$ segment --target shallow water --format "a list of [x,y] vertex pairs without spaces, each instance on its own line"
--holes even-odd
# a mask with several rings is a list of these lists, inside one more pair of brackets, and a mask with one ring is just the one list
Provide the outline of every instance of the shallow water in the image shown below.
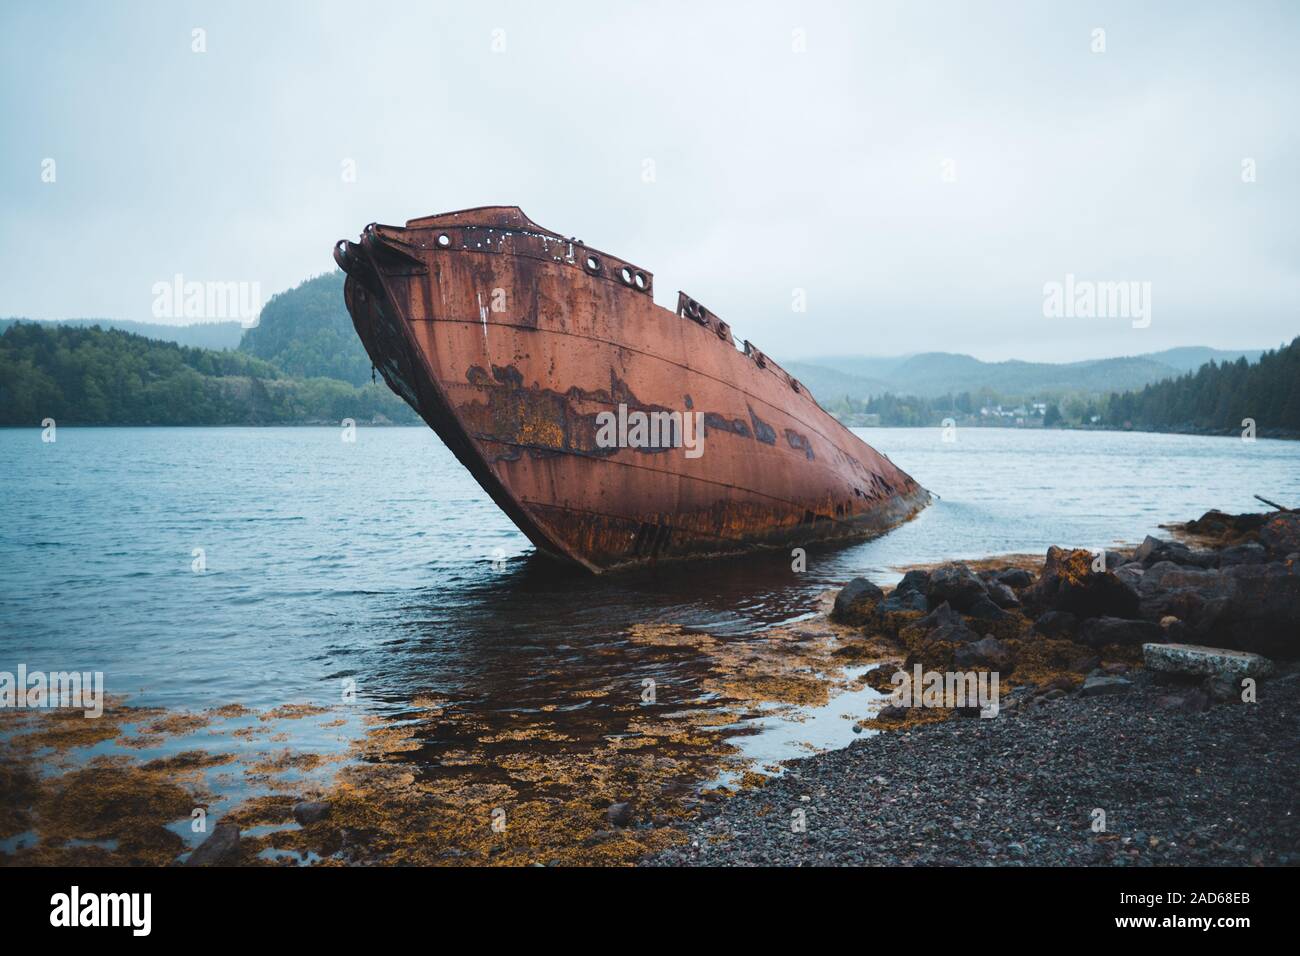
[[[809,549],[807,571],[794,574],[784,553],[597,578],[535,557],[530,546],[431,432],[423,428],[358,428],[355,443],[342,442],[339,428],[297,428],[59,428],[55,444],[42,443],[39,430],[0,430],[0,669],[104,671],[107,690],[136,704],[193,710],[233,703],[260,709],[301,702],[338,706],[351,680],[361,712],[400,714],[417,695],[436,695],[493,722],[505,716],[570,709],[602,733],[601,701],[579,695],[583,689],[621,687],[636,695],[647,676],[666,689],[689,678],[677,662],[624,639],[628,626],[645,623],[681,624],[730,639],[749,639],[764,627],[812,615],[818,594],[858,573],[887,584],[903,565],[1014,552],[1043,552],[1051,543],[1096,548],[1129,541],[1215,507],[1229,511],[1260,510],[1251,494],[1300,503],[1300,443],[1126,433],[967,429],[945,444],[938,429],[863,429],[858,432],[939,497],[920,517],[879,540],[846,547]],[[809,719],[800,731],[756,717],[747,751],[764,760],[799,755],[802,746],[842,744],[852,730],[844,720]]]

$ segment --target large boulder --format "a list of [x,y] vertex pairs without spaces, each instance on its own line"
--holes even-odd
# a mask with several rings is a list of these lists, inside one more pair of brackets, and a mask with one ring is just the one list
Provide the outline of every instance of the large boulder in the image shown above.
[[906,627],[902,633],[905,643],[914,650],[920,649],[938,642],[944,642],[952,644],[962,644],[975,643],[981,636],[969,627],[962,616],[945,602],[929,614]]
[[1273,563],[1232,565],[1220,570],[1187,568],[1163,562],[1148,569],[1141,584],[1140,614],[1143,619],[1158,622],[1170,616],[1180,621],[1179,634],[1184,642],[1257,652],[1271,657],[1300,658],[1300,569],[1278,561]]
[[1300,511],[1271,513],[1259,531],[1259,541],[1274,559],[1281,559],[1300,550]]
[[1012,588],[1022,588],[1030,586],[1033,582],[1033,577],[1027,570],[1016,568],[1006,568],[997,574],[996,580],[1000,583]]
[[1208,676],[1214,678],[1262,678],[1272,673],[1274,666],[1272,661],[1257,654],[1228,649],[1185,644],[1149,643],[1143,646],[1144,662],[1149,669],[1162,672],[1194,677]]
[[186,866],[234,865],[238,862],[240,849],[240,830],[237,825],[223,823],[216,826],[211,834],[192,852],[185,862]]
[[1171,589],[1190,588],[1201,590],[1212,590],[1219,586],[1221,580],[1219,569],[1188,566],[1169,561],[1163,561],[1149,566],[1138,581],[1137,589],[1140,595],[1145,595]]
[[1265,563],[1268,558],[1267,548],[1257,542],[1247,542],[1225,548],[1218,552],[1218,568],[1224,568],[1244,564],[1258,564]]
[[959,647],[954,653],[953,660],[956,667],[966,669],[977,667],[985,667],[1003,673],[1010,673],[1014,666],[1015,658],[1014,653],[1008,645],[988,634],[977,641]]
[[1267,564],[1232,566],[1220,572],[1229,583],[1230,598],[1227,613],[1218,620],[1219,628],[1228,638],[1224,646],[1285,659],[1300,658],[1300,565],[1276,562]]
[[1214,552],[1206,551],[1194,551],[1183,543],[1160,539],[1148,535],[1134,553],[1133,557],[1135,561],[1149,567],[1164,560],[1178,564],[1208,567],[1217,562]]
[[1158,622],[1171,617],[1181,622],[1181,631],[1196,639],[1201,639],[1216,631],[1230,607],[1231,583],[1217,570],[1188,568],[1169,562],[1161,562],[1148,569],[1139,586],[1140,600],[1140,616],[1147,621]]
[[1011,587],[997,580],[985,581],[985,588],[989,599],[999,607],[1004,609],[1019,607],[1021,603]]
[[1146,568],[1138,562],[1131,562],[1115,569],[1114,573],[1120,581],[1135,591],[1140,592],[1141,583],[1145,576]]
[[1073,613],[1057,611],[1047,611],[1035,620],[1033,629],[1044,636],[1054,639],[1072,640],[1077,632],[1079,624],[1078,618]]
[[940,627],[928,633],[928,643],[932,644],[941,643],[956,645],[963,645],[977,643],[981,638],[981,634],[968,625],[957,625],[953,624]]
[[1050,610],[1067,611],[1082,619],[1101,616],[1132,617],[1138,615],[1138,593],[1111,571],[1097,571],[1093,569],[1095,557],[1091,552],[1082,549],[1070,550],[1050,547],[1038,583],[1022,596],[1027,606],[1039,612]]
[[919,612],[924,613],[928,611],[928,600],[924,594],[916,590],[901,591],[895,588],[879,606],[880,610],[885,613],[902,612]]
[[1077,640],[1095,649],[1111,645],[1134,646],[1147,642],[1160,640],[1162,633],[1159,625],[1151,622],[1111,617],[1101,617],[1085,620],[1079,627]]
[[831,614],[831,619],[840,623],[853,624],[866,623],[884,597],[883,590],[862,576],[853,579],[837,594]]
[[969,612],[980,598],[987,598],[984,583],[965,564],[946,564],[934,570],[930,575],[928,596],[930,605],[933,609],[946,602],[959,612]]
[[949,605],[945,602],[916,622],[914,626],[922,631],[930,633],[947,628],[966,627],[965,619]]
[[915,569],[907,571],[895,589],[895,594],[918,593],[928,597],[930,586],[930,571]]
[[1010,619],[1012,615],[1007,611],[1003,609],[986,595],[982,595],[974,601],[967,610],[967,615],[972,618],[983,621],[998,622]]
[[1257,513],[1234,515],[1215,510],[1207,511],[1200,519],[1195,519],[1187,523],[1187,530],[1197,535],[1234,539],[1257,532],[1268,521],[1269,515]]
[[1132,554],[1113,550],[1105,550],[1106,568],[1114,570],[1127,564],[1135,563]]

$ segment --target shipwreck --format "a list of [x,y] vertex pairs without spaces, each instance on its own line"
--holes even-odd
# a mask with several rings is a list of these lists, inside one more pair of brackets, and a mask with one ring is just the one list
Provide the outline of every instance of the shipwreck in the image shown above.
[[403,226],[367,225],[358,242],[339,241],[333,255],[346,274],[345,302],[364,346],[387,385],[413,407],[540,552],[600,572],[664,562],[875,536],[905,521],[930,502],[928,491],[822,409],[805,387],[747,341],[737,348],[730,326],[698,301],[680,292],[675,313],[654,303],[654,275],[639,266],[538,226],[517,207],[489,206],[410,220]]

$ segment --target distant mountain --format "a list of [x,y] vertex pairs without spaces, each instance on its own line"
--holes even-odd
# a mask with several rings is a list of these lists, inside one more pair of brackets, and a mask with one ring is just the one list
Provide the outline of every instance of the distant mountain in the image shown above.
[[[937,352],[892,356],[831,356],[783,363],[826,407],[855,407],[886,394],[936,400],[969,393],[963,404],[1046,402],[1081,399],[1085,410],[1093,398],[1132,391],[1194,371],[1212,360],[1218,364],[1259,361],[1261,350],[1230,351],[1190,345],[1136,356],[1062,363],[1016,361],[986,362],[964,354]],[[344,274],[337,270],[315,277],[271,298],[262,310],[258,326],[245,330],[236,322],[213,322],[181,326],[108,319],[82,319],[37,323],[26,319],[0,319],[0,334],[17,323],[82,329],[94,324],[192,348],[237,350],[241,355],[261,360],[291,379],[330,378],[357,388],[371,384],[371,365],[343,302]]]
[[305,281],[293,289],[275,295],[263,307],[258,325],[246,331],[239,345],[240,350],[270,362],[288,374],[298,377],[329,377],[359,386],[371,383],[371,362],[355,330],[345,305],[343,293],[344,274],[336,270]]
[[1227,351],[1201,347],[1183,347],[1145,355],[1057,364],[1019,361],[985,362],[968,355],[938,352],[892,357],[832,357],[784,363],[784,367],[803,382],[823,403],[847,398],[863,401],[887,393],[931,398],[964,392],[978,393],[983,390],[1004,397],[1048,399],[1072,394],[1098,395],[1136,389],[1193,370],[1210,361],[1258,360],[1261,350]]
[[913,357],[915,353],[910,353],[905,355],[881,357],[861,356],[830,356],[805,360],[804,364],[822,367],[855,377],[880,380],[887,378],[904,362]]
[[849,397],[864,399],[890,391],[890,386],[882,380],[860,377],[853,374],[816,364],[798,361],[782,362],[782,367],[802,383],[822,403]]
[[238,321],[218,321],[181,325],[139,322],[130,320],[100,319],[36,320],[21,318],[0,319],[0,335],[12,325],[19,322],[47,325],[58,325],[73,328],[88,328],[96,325],[104,329],[116,329],[156,340],[173,342],[179,345],[197,348],[214,349],[236,349],[245,330]]

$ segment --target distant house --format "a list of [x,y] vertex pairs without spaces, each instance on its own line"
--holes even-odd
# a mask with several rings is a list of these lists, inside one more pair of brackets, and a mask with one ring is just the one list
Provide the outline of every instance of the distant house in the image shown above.
[[982,417],[1003,418],[1012,418],[1016,413],[1008,409],[1004,409],[1000,404],[993,406],[981,406],[980,413]]

